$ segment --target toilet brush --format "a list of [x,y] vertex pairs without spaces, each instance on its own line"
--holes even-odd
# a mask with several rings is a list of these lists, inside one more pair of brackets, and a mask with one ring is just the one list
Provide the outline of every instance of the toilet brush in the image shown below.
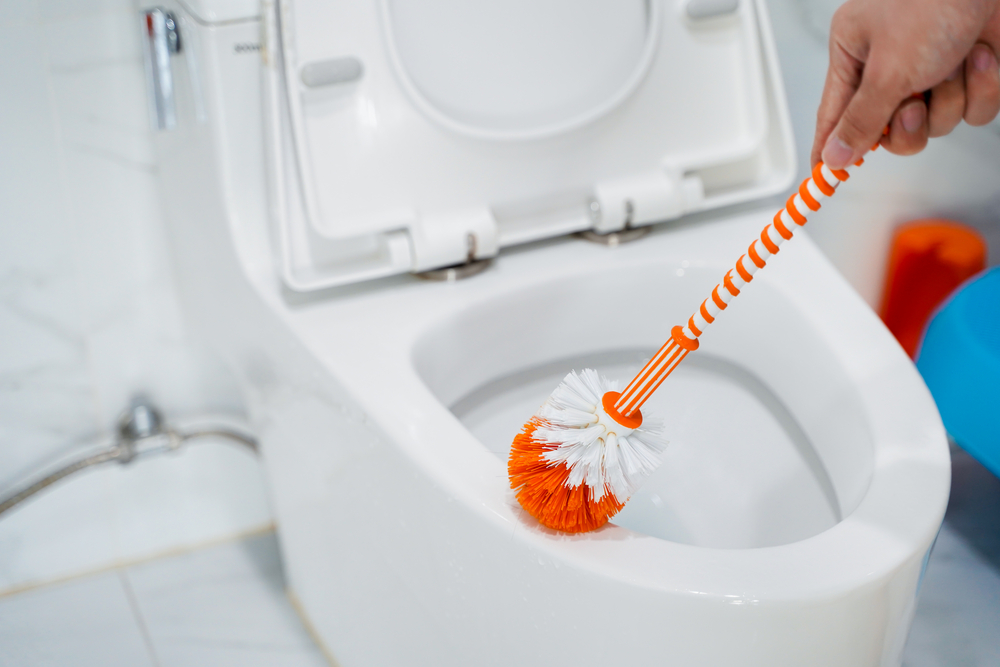
[[740,291],[793,234],[793,228],[806,224],[808,213],[819,210],[822,200],[833,195],[840,183],[850,178],[847,170],[833,170],[820,162],[749,248],[684,325],[673,327],[670,337],[623,390],[593,369],[570,372],[514,439],[508,464],[509,481],[521,506],[542,524],[556,530],[574,533],[597,529],[618,513],[647,476],[658,467],[665,444],[662,422],[641,415],[640,408],[689,353],[699,348],[699,337]]

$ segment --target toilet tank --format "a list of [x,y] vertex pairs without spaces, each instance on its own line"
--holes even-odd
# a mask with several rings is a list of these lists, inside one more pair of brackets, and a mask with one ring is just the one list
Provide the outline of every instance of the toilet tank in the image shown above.
[[[155,6],[174,17],[180,48],[168,58],[175,126],[153,133],[160,198],[177,269],[175,273],[188,325],[209,340],[231,340],[239,329],[229,330],[226,323],[244,320],[261,305],[252,281],[276,275],[270,241],[261,77],[267,51],[261,37],[260,4],[255,0],[194,0],[183,4],[175,0],[164,0]],[[145,19],[139,23],[150,68],[149,36]],[[150,106],[155,128],[156,106],[151,96]],[[140,5],[140,14],[151,10]]]

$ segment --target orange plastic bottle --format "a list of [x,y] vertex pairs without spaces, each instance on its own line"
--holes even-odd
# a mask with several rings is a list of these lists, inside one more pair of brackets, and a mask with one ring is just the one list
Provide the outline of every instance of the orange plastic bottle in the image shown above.
[[986,243],[975,230],[965,225],[953,221],[929,219],[916,221],[902,225],[895,231],[889,259],[886,285],[880,315],[883,321],[911,357],[915,357],[923,332],[933,312],[958,286],[985,268],[986,258]]

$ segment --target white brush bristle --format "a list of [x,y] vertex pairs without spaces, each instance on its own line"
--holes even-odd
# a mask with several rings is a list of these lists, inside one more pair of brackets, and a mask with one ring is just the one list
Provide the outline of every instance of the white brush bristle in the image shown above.
[[615,433],[610,435],[599,415],[602,397],[609,391],[620,391],[620,385],[606,378],[593,369],[586,369],[578,373],[570,372],[541,407],[536,415],[545,423],[534,431],[533,439],[556,446],[544,456],[553,463],[565,463],[571,472],[567,482],[572,489],[585,482],[598,501],[609,492],[620,502],[625,502],[639,487],[646,477],[658,467],[667,443],[662,434],[663,426],[661,421],[644,416],[642,425],[635,430],[615,427]]

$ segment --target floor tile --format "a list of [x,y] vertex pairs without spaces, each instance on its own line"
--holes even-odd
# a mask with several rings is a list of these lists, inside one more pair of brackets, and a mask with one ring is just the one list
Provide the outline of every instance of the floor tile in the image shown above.
[[1000,521],[1000,481],[966,453],[956,448],[953,452],[952,491],[946,518],[928,565],[904,658],[904,667],[994,667],[1000,664]]
[[236,666],[245,667],[280,665],[284,667],[329,667],[286,597],[280,559],[274,534],[268,533],[253,538],[129,568],[126,575],[131,583],[143,621],[148,628],[155,653],[162,667]]
[[132,667],[151,667],[155,665],[118,573],[111,572],[58,585],[0,598],[0,667],[113,667],[118,665]]

